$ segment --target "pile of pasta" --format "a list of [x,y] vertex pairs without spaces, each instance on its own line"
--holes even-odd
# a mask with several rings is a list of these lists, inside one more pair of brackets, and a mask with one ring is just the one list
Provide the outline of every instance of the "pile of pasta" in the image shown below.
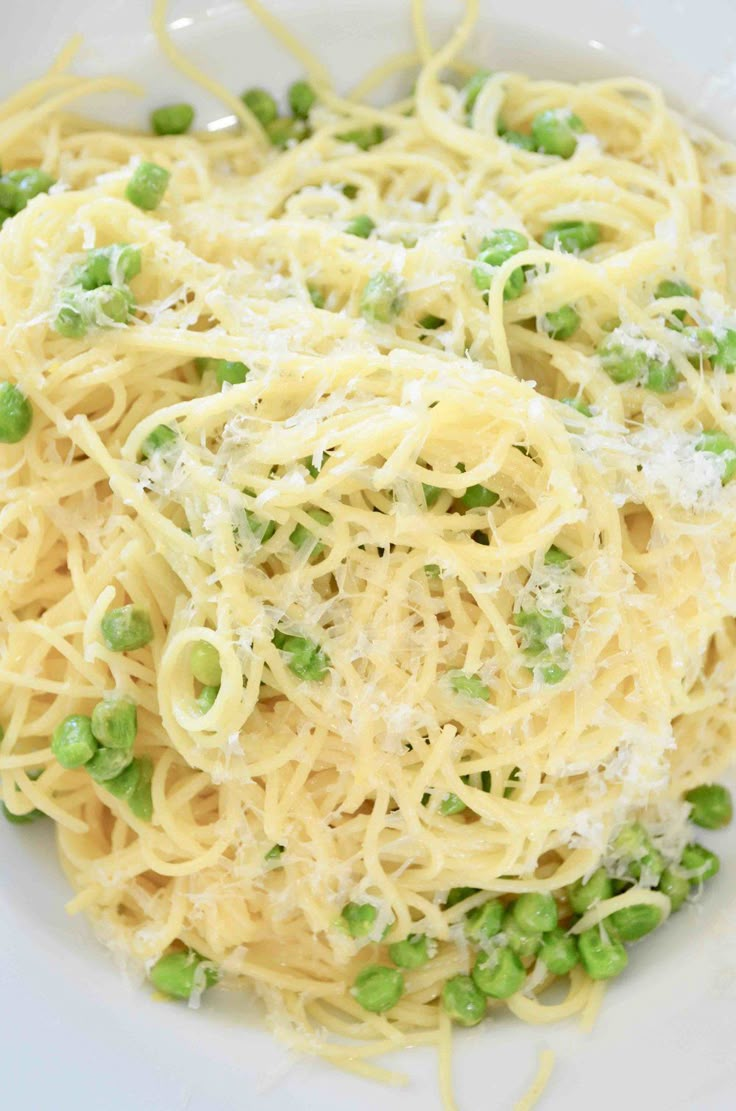
[[[87,912],[105,942],[144,966],[180,942],[216,963],[225,983],[258,993],[284,1037],[358,1070],[384,1049],[442,1038],[441,986],[473,961],[461,927],[468,909],[492,895],[559,891],[598,867],[622,825],[641,820],[667,860],[677,859],[688,836],[685,790],[716,777],[734,755],[736,484],[724,481],[726,457],[698,449],[704,429],[736,435],[734,375],[693,354],[654,288],[665,279],[686,278],[695,292],[679,302],[696,328],[726,328],[734,299],[733,148],[676,118],[657,90],[633,78],[565,85],[500,71],[487,76],[469,113],[461,86],[471,70],[457,59],[472,29],[474,3],[448,45],[433,49],[417,3],[419,77],[412,97],[386,108],[338,96],[315,61],[300,56],[319,94],[307,139],[276,150],[237,97],[221,92],[238,121],[231,132],[160,137],[113,130],[71,114],[76,99],[122,84],[70,76],[67,58],[0,108],[2,167],[43,166],[58,182],[5,224],[0,235],[0,335],[3,375],[20,386],[34,407],[32,431],[20,444],[0,449],[0,672],[3,800],[15,815],[38,808],[56,824],[61,861],[77,893],[70,908]],[[49,749],[54,727],[114,690],[138,706],[137,754],[151,757],[153,820],[143,821],[82,769],[64,770]],[[136,244],[143,252],[133,319],[72,340],[52,328],[60,288],[84,252],[114,243]],[[367,1013],[349,991],[358,970],[384,953],[388,940],[421,932],[437,946],[433,960],[406,975],[406,992],[389,1015]],[[597,353],[614,317],[623,342],[665,352],[678,374],[677,388],[664,394],[609,377]],[[571,109],[586,128],[569,160],[504,143],[497,121],[522,133],[543,109]],[[598,990],[578,966],[561,1003],[536,998],[546,979],[501,1004],[531,1022],[583,1011]],[[154,636],[140,651],[112,652],[99,634],[106,611],[130,603],[149,612]],[[523,231],[529,246],[498,268],[485,299],[470,277],[483,238],[499,227]],[[141,158],[171,172],[164,203],[149,213],[126,201],[124,186]],[[216,698],[203,712],[188,659],[200,640],[217,650],[223,674]],[[393,320],[366,319],[360,308],[367,282],[379,273],[393,275],[403,298]],[[597,223],[601,241],[579,254],[540,245],[548,226],[571,220]],[[316,682],[293,672],[283,636],[318,645],[325,671]],[[556,617],[556,631],[542,654],[531,654],[518,616],[532,609]],[[375,907],[372,931],[357,940],[338,925],[349,902]],[[574,337],[556,340],[542,324],[546,314],[571,303],[581,319]],[[243,361],[248,377],[222,389],[198,359]],[[141,457],[141,444],[161,424],[175,431],[176,449]],[[363,127],[382,127],[384,138],[367,150],[338,136]],[[345,224],[366,212],[377,229],[368,239],[346,233]],[[504,284],[517,266],[526,270],[522,295],[504,301]],[[447,906],[449,890],[476,888],[469,902]],[[496,495],[477,505],[465,493],[478,487]]]

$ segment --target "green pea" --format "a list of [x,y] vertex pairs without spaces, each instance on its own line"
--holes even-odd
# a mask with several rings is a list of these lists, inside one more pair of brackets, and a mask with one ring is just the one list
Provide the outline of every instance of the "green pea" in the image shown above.
[[672,912],[678,911],[687,898],[690,890],[690,881],[678,869],[667,867],[662,873],[659,884],[658,889],[669,898]]
[[301,120],[284,117],[280,117],[267,125],[265,129],[271,144],[276,147],[285,148],[292,142],[298,142],[305,138],[308,132],[305,124]]
[[460,813],[466,809],[466,804],[453,792],[449,792],[443,799],[440,805],[439,810],[440,814],[444,816],[451,816]]
[[441,570],[439,564],[426,564],[424,567],[424,571],[427,577],[431,579],[439,579],[441,576]]
[[572,305],[565,305],[560,308],[546,314],[543,319],[544,330],[555,340],[563,341],[568,339],[578,330],[580,323],[580,315]]
[[457,693],[466,695],[469,697],[486,701],[490,700],[491,692],[488,686],[484,684],[478,676],[471,675],[461,672],[456,672],[449,675],[450,686]]
[[541,240],[542,244],[546,249],[553,250],[558,249],[565,253],[572,253],[576,254],[595,246],[600,240],[600,227],[596,223],[577,221],[565,221],[551,225],[544,233]]
[[536,150],[536,144],[534,138],[530,135],[511,129],[506,131],[500,136],[504,142],[517,148],[525,151],[532,152]]
[[314,307],[318,309],[324,309],[326,300],[324,293],[312,285],[308,285],[307,290],[311,301]]
[[524,644],[523,649],[526,654],[531,656],[538,655],[547,649],[548,641],[554,636],[563,634],[565,629],[563,617],[559,615],[544,614],[539,609],[521,610],[516,616],[516,624],[522,632]]
[[461,503],[468,509],[485,508],[495,505],[499,500],[499,495],[492,490],[479,484],[475,484],[467,488],[465,492],[460,499]]
[[499,899],[491,899],[480,906],[468,912],[464,928],[466,936],[472,941],[477,942],[494,937],[501,931],[504,914],[504,907]]
[[725,328],[719,330],[717,334],[712,335],[712,346],[708,354],[713,366],[722,369],[728,374],[733,373],[736,368],[736,330]]
[[346,225],[344,231],[348,234],[365,239],[369,237],[376,225],[370,216],[363,214],[355,217]]
[[653,930],[660,924],[662,917],[661,911],[656,907],[649,904],[635,904],[615,911],[605,919],[605,927],[613,930],[617,937],[626,942],[637,940]]
[[544,934],[538,957],[552,974],[558,976],[563,976],[569,973],[579,962],[578,944],[575,937],[567,934],[560,926]]
[[368,281],[362,293],[360,305],[362,315],[368,321],[374,323],[389,323],[400,314],[405,304],[406,298],[401,280],[394,274],[389,272],[380,272],[373,275]]
[[548,685],[555,685],[563,680],[569,672],[570,669],[556,663],[542,665],[539,669],[543,682]]
[[190,655],[190,668],[195,679],[205,686],[219,687],[222,677],[222,668],[218,651],[209,641],[199,640],[192,647]]
[[347,183],[341,186],[341,190],[344,196],[349,199],[355,199],[358,195],[359,191],[358,186],[353,183]]
[[589,977],[594,980],[606,980],[616,977],[624,970],[628,963],[628,957],[623,944],[615,937],[605,938],[600,928],[596,926],[581,933],[578,937],[579,952],[582,963]]
[[695,824],[706,829],[721,829],[730,824],[733,816],[733,805],[730,791],[724,786],[716,784],[703,784],[685,793],[685,799],[691,806],[689,818]]
[[598,868],[586,881],[580,879],[571,884],[567,890],[567,898],[572,910],[577,914],[582,915],[599,902],[611,898],[613,894],[613,887],[610,877],[604,868]]
[[736,443],[723,432],[716,430],[709,430],[703,432],[695,445],[695,450],[718,455],[723,455],[726,461],[721,480],[724,485],[733,478],[736,473]]
[[86,334],[88,326],[83,314],[77,305],[67,302],[60,305],[53,323],[53,329],[65,338],[77,339],[81,338]]
[[283,854],[285,850],[285,846],[278,844],[274,844],[264,855],[264,859],[266,862],[273,863],[280,862]]
[[0,206],[0,229],[4,225],[6,221],[12,218],[13,213],[9,210],[1,205]]
[[652,364],[644,351],[640,350],[629,350],[614,339],[606,339],[600,347],[598,352],[602,367],[606,373],[615,383],[620,384],[638,379],[648,374]]
[[[677,297],[690,297],[694,296],[694,292],[691,286],[685,280],[675,280],[665,279],[660,282],[656,288],[654,295],[655,299],[667,299]],[[672,311],[672,315],[681,322],[685,320],[686,312],[684,309],[677,309]]]
[[425,331],[432,331],[438,329],[446,324],[446,319],[430,313],[419,319],[418,326]]
[[274,635],[273,642],[276,647],[289,655],[287,666],[299,678],[309,681],[320,681],[324,679],[330,670],[330,660],[324,651],[314,642],[307,638],[287,635],[277,631]]
[[132,748],[137,734],[137,710],[135,705],[128,697],[112,695],[107,697],[96,705],[92,711],[91,722],[92,733],[97,741],[106,748],[127,750]]
[[278,116],[278,107],[276,101],[267,91],[260,88],[252,88],[241,94],[241,100],[264,128],[276,120]]
[[443,490],[442,488],[430,484],[422,483],[422,487],[427,508],[432,508],[436,503]]
[[442,1003],[444,1009],[454,1022],[466,1027],[474,1026],[481,1022],[486,1013],[487,1005],[486,998],[476,985],[471,977],[467,975],[459,974],[446,981],[442,993]]
[[157,991],[174,998],[188,1000],[197,986],[211,987],[218,982],[219,974],[213,966],[193,950],[187,949],[183,951],[178,950],[163,956],[154,964],[149,973],[149,978]]
[[450,889],[444,904],[445,908],[448,909],[454,906],[475,894],[477,894],[480,889],[472,887],[458,887]]
[[626,861],[629,873],[634,879],[639,880],[644,872],[656,883],[664,868],[664,861],[661,854],[653,845],[645,829],[638,823],[633,823],[624,827],[618,834],[614,842],[614,847],[622,859]]
[[545,933],[555,928],[557,924],[558,917],[557,904],[552,894],[539,892],[528,892],[520,895],[512,905],[512,912],[515,920],[520,929],[528,933]]
[[577,135],[584,130],[583,122],[576,114],[567,109],[551,109],[537,114],[532,121],[531,132],[536,149],[543,153],[569,159],[575,151],[578,142]]
[[127,323],[135,307],[135,298],[127,286],[119,287],[104,285],[86,291],[80,287],[71,287],[61,292],[60,305],[53,327],[56,331],[68,338],[80,338],[85,335],[89,327],[109,328],[117,324]]
[[161,424],[155,427],[145,438],[141,444],[139,451],[139,460],[145,460],[158,453],[169,454],[178,441],[178,433],[170,426]]
[[11,811],[3,801],[1,807],[3,815],[10,824],[21,825],[30,824],[40,818],[45,817],[45,814],[41,810],[34,808],[21,814],[17,814]]
[[535,955],[542,943],[542,932],[537,930],[528,930],[519,923],[514,914],[514,904],[511,904],[505,911],[502,927],[502,931],[506,938],[507,946],[520,957],[527,957]]
[[[289,540],[295,547],[299,549],[308,543],[314,542],[315,538],[313,533],[305,526],[299,522],[290,535]],[[327,512],[318,508],[315,508],[308,511],[308,515],[313,518],[316,522],[324,526],[329,525],[333,519],[331,515]],[[324,544],[318,542],[312,547],[311,558],[313,558],[321,553],[324,549]]]
[[657,393],[668,393],[673,391],[677,388],[679,381],[679,375],[672,363],[653,362],[648,369],[644,384],[647,389]]
[[140,274],[142,264],[140,248],[124,243],[117,243],[106,247],[92,249],[87,252],[85,259],[73,272],[73,280],[86,290],[91,290],[107,285],[124,285]]
[[383,1013],[393,1008],[399,1001],[404,991],[404,981],[402,973],[396,969],[378,965],[369,965],[358,974],[354,982],[352,993],[357,1002],[365,1009],[373,1013]]
[[684,850],[680,862],[680,867],[687,873],[691,884],[702,882],[714,877],[720,869],[720,860],[716,854],[698,843],[689,843]]
[[131,749],[100,747],[86,764],[86,769],[94,780],[99,783],[103,783],[118,776],[134,760]]
[[130,202],[142,210],[149,211],[155,210],[160,204],[168,186],[171,174],[167,170],[155,163],[144,161],[137,166],[126,187],[125,196]]
[[339,141],[353,144],[365,151],[376,145],[380,144],[386,138],[384,128],[380,125],[375,125],[362,128],[357,128],[337,135],[336,137]]
[[562,398],[561,403],[573,409],[582,415],[588,418],[593,416],[592,410],[590,408],[585,402],[578,398]]
[[0,205],[11,214],[15,215],[24,208],[30,200],[43,193],[47,193],[56,180],[51,175],[44,171],[37,168],[27,168],[14,170],[2,175],[0,179]]
[[91,720],[87,715],[75,714],[67,717],[57,725],[52,736],[51,749],[54,756],[60,765],[66,769],[73,769],[87,764],[97,752],[98,746],[93,734],[91,726]]
[[377,908],[370,904],[362,904],[354,902],[350,902],[343,907],[341,914],[341,918],[344,929],[355,939],[360,939],[369,936],[373,929],[377,916]]
[[129,801],[138,786],[141,774],[141,760],[134,759],[125,769],[112,779],[105,781],[104,786],[113,796],[123,801]]
[[19,442],[27,435],[30,430],[33,418],[33,412],[30,402],[22,391],[15,385],[7,381],[1,381],[0,386],[0,443],[15,444]]
[[554,544],[549,547],[545,554],[544,563],[547,566],[557,566],[564,567],[570,562],[571,556],[561,548]]
[[480,69],[473,74],[461,91],[466,112],[471,112],[482,89],[492,74],[492,70]]
[[147,645],[153,638],[153,629],[148,612],[144,609],[131,604],[109,610],[101,620],[101,631],[104,642],[109,650],[117,652],[134,651]]
[[219,686],[214,686],[206,685],[201,690],[196,700],[197,706],[202,714],[206,713],[211,709],[215,702],[219,693]]
[[506,999],[518,992],[525,981],[525,969],[516,953],[509,948],[495,948],[490,951],[479,953],[472,971],[472,978],[476,986],[484,995],[498,999]]
[[406,939],[389,945],[389,955],[394,964],[408,970],[413,970],[424,966],[430,958],[427,936],[422,934],[410,934]]
[[171,135],[179,135],[188,131],[193,123],[195,113],[193,107],[186,103],[178,103],[160,107],[151,113],[150,121],[152,129],[158,136]]
[[221,388],[226,382],[234,385],[241,384],[245,381],[251,370],[245,364],[239,361],[217,360],[215,370],[218,384]]
[[132,813],[141,820],[151,822],[153,811],[151,785],[153,766],[151,759],[146,756],[139,759],[139,774],[135,786],[128,799],[128,803]]
[[305,81],[301,80],[295,82],[289,87],[287,95],[290,108],[295,117],[303,119],[307,118],[317,99],[317,95],[311,85]]
[[514,229],[500,228],[495,230],[488,236],[483,238],[480,245],[479,259],[483,255],[483,260],[487,265],[496,267],[501,265],[516,254],[528,249],[528,239],[524,234]]

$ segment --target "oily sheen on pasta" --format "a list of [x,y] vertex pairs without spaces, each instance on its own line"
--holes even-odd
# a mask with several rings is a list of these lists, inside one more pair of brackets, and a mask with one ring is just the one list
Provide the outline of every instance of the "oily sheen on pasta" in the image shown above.
[[[277,148],[238,98],[196,74],[164,38],[170,56],[231,106],[239,121],[230,133],[157,136],[114,130],[71,114],[76,99],[122,83],[71,77],[66,59],[0,109],[2,170],[40,166],[58,182],[6,221],[0,234],[1,373],[29,398],[34,422],[24,440],[0,447],[0,584],[3,801],[15,817],[38,809],[56,824],[61,863],[102,940],[143,967],[184,946],[217,970],[223,985],[258,993],[282,1037],[360,1071],[368,1058],[401,1044],[437,1043],[446,1031],[443,986],[472,969],[478,950],[467,930],[468,912],[527,893],[554,893],[560,925],[575,938],[624,907],[653,907],[663,922],[673,905],[660,876],[681,863],[688,835],[686,791],[716,779],[733,755],[736,578],[734,381],[723,351],[734,315],[734,149],[670,113],[659,91],[633,78],[565,85],[496,70],[469,97],[465,83],[475,69],[457,60],[473,27],[474,3],[449,43],[435,51],[416,2],[419,74],[412,98],[381,109],[336,95],[318,63],[298,53],[317,94],[306,137]],[[136,758],[152,761],[150,821],[81,767],[63,768],[49,746],[57,725],[115,693],[137,706]],[[54,326],[75,266],[112,243],[140,248],[141,271],[127,281],[136,304],[129,318],[70,337]],[[522,989],[490,1003],[536,1023],[586,1010],[600,985],[576,962],[562,1002],[544,1002],[550,969],[526,956]],[[390,944],[423,934],[430,959],[404,971],[401,997],[383,1014],[366,1009],[351,988],[365,966],[391,967]],[[549,109],[583,121],[569,159],[508,141]],[[131,604],[149,615],[153,638],[139,650],[112,651],[101,632],[106,613]],[[162,204],[149,212],[126,199],[126,185],[141,159],[171,174]],[[617,885],[582,915],[571,914],[568,889],[603,866]],[[484,240],[500,228],[523,234],[526,246],[474,277]],[[620,834],[642,828],[661,866],[631,868]],[[189,660],[204,641],[222,672],[205,700]],[[566,250],[559,225],[594,224],[598,241]],[[548,323],[562,306],[574,306],[579,323],[565,339]],[[217,382],[218,359],[245,365],[240,381]],[[345,230],[358,214],[372,218],[368,238]],[[689,292],[655,294],[666,282],[686,281]],[[360,91],[378,89],[391,64]],[[371,128],[375,143],[349,139]]]

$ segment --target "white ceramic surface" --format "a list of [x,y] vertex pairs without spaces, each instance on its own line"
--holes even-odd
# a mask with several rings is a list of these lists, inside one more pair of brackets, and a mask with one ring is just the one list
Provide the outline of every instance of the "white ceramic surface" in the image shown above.
[[[0,1080],[3,1102],[34,1111],[291,1111],[295,1108],[362,1111],[439,1111],[435,1061],[431,1052],[411,1051],[390,1063],[410,1073],[410,1087],[387,1091],[291,1054],[263,1029],[257,1009],[244,997],[212,992],[200,1011],[154,1002],[147,990],[127,980],[81,919],[67,919],[62,906],[69,893],[57,865],[50,829],[6,826],[0,829],[0,865],[4,895],[0,917]],[[628,974],[611,988],[594,1034],[583,1036],[574,1025],[528,1028],[511,1018],[492,1021],[457,1038],[457,1092],[460,1111],[502,1111],[513,1106],[533,1077],[540,1048],[553,1048],[559,1058],[540,1111],[619,1111],[724,1111],[736,1107],[736,1067],[732,1033],[736,1012],[736,835],[723,834],[713,840],[724,859],[724,871],[699,906],[686,909],[658,936],[635,949]],[[490,66],[524,68],[539,76],[582,77],[627,71],[659,81],[678,104],[736,138],[736,8],[731,0],[593,0],[528,0],[523,4],[481,0],[482,22],[474,41],[474,59]],[[148,95],[142,104],[111,97],[94,105],[96,116],[143,121],[146,108],[169,98],[195,99],[185,81],[159,56],[148,26],[151,0],[24,0],[22,6],[2,0],[0,93],[41,71],[70,32],[82,29],[87,40],[79,66],[94,73],[116,70],[146,82]],[[257,82],[279,90],[300,71],[236,0],[175,2],[170,13],[178,43],[235,91]],[[408,0],[270,0],[270,9],[285,17],[330,66],[342,85],[409,40]],[[429,0],[438,33],[448,28],[460,6],[455,0]],[[215,120],[224,113],[217,104],[199,99],[200,119]]]

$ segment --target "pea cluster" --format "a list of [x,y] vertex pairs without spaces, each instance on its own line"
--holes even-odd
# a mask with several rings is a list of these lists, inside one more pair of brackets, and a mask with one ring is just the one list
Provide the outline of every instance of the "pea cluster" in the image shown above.
[[107,328],[127,323],[135,311],[136,303],[129,284],[141,271],[141,250],[129,244],[119,243],[87,251],[84,261],[71,270],[69,284],[60,292],[59,305],[53,326],[62,337],[78,339],[84,337],[91,327]]

